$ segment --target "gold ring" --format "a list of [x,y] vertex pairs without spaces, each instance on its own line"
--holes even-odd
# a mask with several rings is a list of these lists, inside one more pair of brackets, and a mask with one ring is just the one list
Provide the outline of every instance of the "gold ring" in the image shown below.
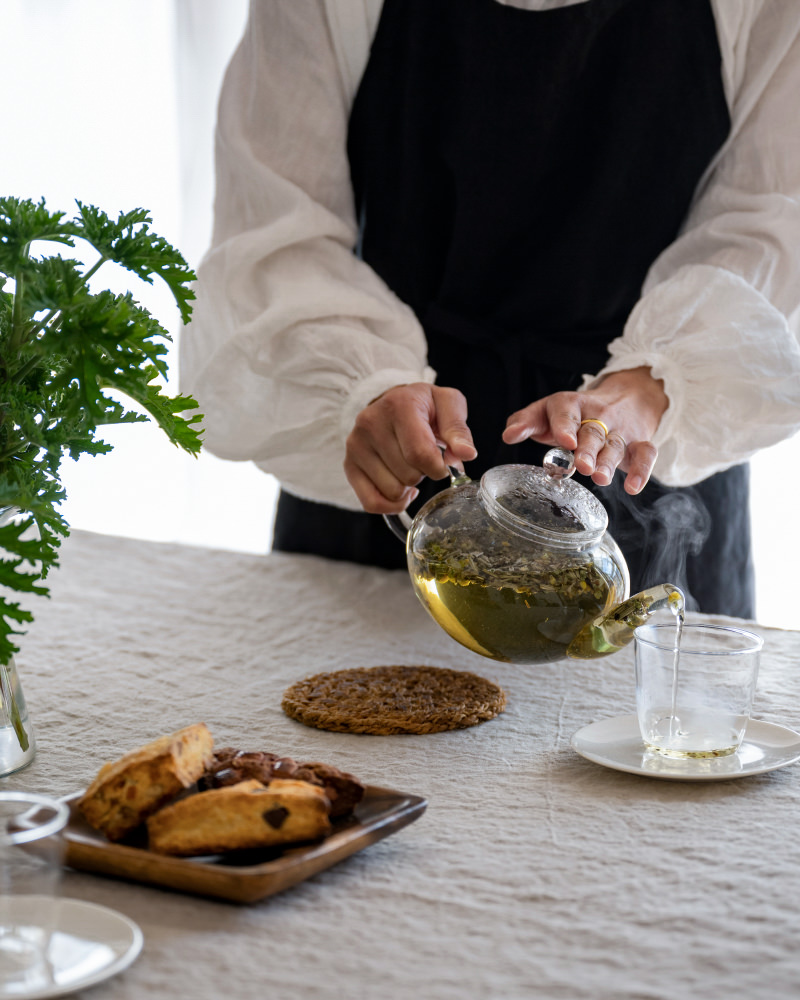
[[595,424],[599,426],[603,430],[606,437],[609,435],[609,430],[605,424],[601,420],[592,418],[588,418],[580,421],[580,427],[586,424]]

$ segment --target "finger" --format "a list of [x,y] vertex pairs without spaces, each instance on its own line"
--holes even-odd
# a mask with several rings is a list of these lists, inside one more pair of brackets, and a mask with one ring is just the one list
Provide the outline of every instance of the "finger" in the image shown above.
[[576,469],[583,475],[594,475],[599,454],[606,446],[607,437],[604,424],[594,418],[584,417],[579,427],[574,457]]
[[581,413],[581,406],[580,397],[577,393],[565,392],[550,397],[547,402],[547,409],[551,433],[554,443],[573,451],[579,446]]
[[[433,411],[429,395],[429,387],[425,385],[423,394],[412,391],[387,393],[381,400],[367,407],[358,414],[353,430],[347,439],[347,454],[372,480],[384,495],[392,499],[399,495],[401,488],[417,484],[425,475],[435,479],[443,478],[447,472],[431,423]],[[396,484],[391,481],[391,476],[397,480]]]
[[[399,500],[408,488],[417,485],[426,473],[412,462],[407,461],[400,443],[391,428],[377,435],[364,434],[361,427],[356,427],[348,438],[346,454],[346,461],[362,471],[382,495],[391,501]],[[437,464],[434,471],[441,465],[441,456],[437,449]]]
[[[393,512],[397,509],[403,509],[411,500],[411,492],[423,477],[421,473],[407,466],[399,456],[400,452],[396,440],[392,439],[391,446],[376,447],[374,440],[364,435],[362,428],[356,427],[348,437],[344,469],[347,477],[365,508],[373,512]],[[393,452],[395,456],[387,461],[387,452]]]
[[408,490],[420,481],[422,473],[405,462],[396,438],[392,430],[362,411],[347,439],[344,466],[345,473],[365,509],[374,512],[386,512],[382,505],[386,500],[394,507],[399,504],[401,510],[410,501]]
[[361,411],[356,420],[355,432],[363,432],[365,444],[375,449],[390,470],[406,485],[416,484],[423,475],[433,479],[443,479],[448,473],[438,442],[435,428],[436,412],[432,388],[427,384],[423,386],[409,386],[406,390],[386,393],[378,403]]
[[632,495],[638,494],[643,489],[650,477],[657,457],[657,448],[650,442],[635,442],[628,447],[626,456],[628,465],[628,470],[624,486],[626,492]]
[[604,444],[597,457],[595,471],[592,478],[599,485],[607,485],[611,483],[615,472],[624,459],[627,449],[627,444],[619,432],[611,430]]
[[581,419],[579,398],[578,394],[571,392],[560,392],[538,401],[513,415],[509,419],[503,438],[506,443],[513,444],[530,437],[542,443],[562,446],[573,451],[577,445],[577,430]]
[[508,444],[517,444],[531,437],[539,439],[549,431],[549,423],[546,412],[546,401],[542,399],[510,415],[502,435],[503,441]]
[[435,411],[433,426],[437,436],[445,446],[445,461],[449,463],[473,460],[478,455],[467,421],[467,400],[460,391],[446,387],[434,386],[432,394]]
[[360,468],[346,461],[345,466],[345,471],[347,478],[364,510],[370,513],[381,514],[399,513],[407,507],[419,493],[415,487],[406,487],[399,495],[392,499],[385,496],[377,487],[371,478]]

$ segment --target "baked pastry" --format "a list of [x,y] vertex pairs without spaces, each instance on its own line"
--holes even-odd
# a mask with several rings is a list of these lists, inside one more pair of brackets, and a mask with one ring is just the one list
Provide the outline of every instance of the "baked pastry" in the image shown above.
[[202,792],[189,796],[159,810],[147,820],[149,850],[162,854],[181,856],[193,856],[222,853],[234,850],[270,847],[319,839],[330,833],[329,803],[322,788],[302,781],[276,779],[265,786],[254,778],[240,783]]
[[467,727],[491,719],[505,709],[506,695],[499,686],[470,672],[429,666],[379,666],[370,668],[355,668],[317,674],[294,684],[284,692],[282,707],[285,713],[303,724],[325,730],[378,735],[431,733]]
[[299,765],[293,777],[299,780],[321,785],[331,804],[330,811],[331,818],[339,818],[351,814],[363,797],[365,790],[364,785],[351,774],[340,770],[334,766],[319,762],[306,762]]
[[364,786],[354,776],[331,765],[317,762],[299,763],[290,757],[282,757],[268,752],[246,752],[227,747],[215,751],[212,762],[197,784],[201,790],[226,786],[253,778],[266,785],[275,778],[284,778],[304,781],[322,787],[330,803],[330,814],[332,818],[339,818],[350,814],[364,796]]
[[197,723],[171,734],[163,736],[125,755],[117,761],[104,764],[77,804],[78,809],[92,827],[101,831],[112,841],[118,841],[138,826],[150,815],[198,780],[211,761],[213,753],[213,738],[205,724]]

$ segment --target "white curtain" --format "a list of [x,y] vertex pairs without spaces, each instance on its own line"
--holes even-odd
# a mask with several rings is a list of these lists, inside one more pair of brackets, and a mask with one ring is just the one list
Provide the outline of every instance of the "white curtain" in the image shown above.
[[[213,187],[213,127],[222,72],[243,30],[247,0],[3,0],[4,53],[0,65],[3,107],[4,156],[0,162],[0,189],[4,194],[45,199],[50,208],[72,212],[75,199],[92,202],[111,214],[141,205],[152,212],[154,230],[177,246],[195,267],[210,238]],[[155,425],[139,424],[106,429],[103,436],[115,447],[109,455],[64,462],[63,471],[68,498],[64,511],[73,528],[255,551],[268,550],[276,486],[272,478],[245,464],[224,463],[206,454],[195,460],[169,444]],[[164,288],[133,284],[133,292],[176,337],[179,318]],[[173,348],[171,391],[177,391],[177,362]]]
[[[94,203],[110,213],[143,205],[151,211],[156,231],[177,245],[195,266],[209,241],[213,190],[212,142],[216,100],[223,69],[241,33],[246,15],[246,0],[3,0],[4,53],[0,66],[3,107],[4,154],[0,163],[0,189],[4,194],[47,199],[49,207],[71,211],[76,198]],[[221,462],[205,454],[195,461],[169,445],[155,427],[141,424],[109,429],[105,436],[115,447],[110,455],[64,463],[64,480],[70,495],[64,511],[72,527],[138,537],[264,552],[269,548],[276,483],[249,465]],[[762,454],[753,463],[753,517],[758,577],[758,616],[762,623],[798,628],[795,570],[800,564],[800,531],[797,526],[800,444],[796,439]],[[164,291],[144,286],[133,291],[167,328],[177,332],[177,315]]]

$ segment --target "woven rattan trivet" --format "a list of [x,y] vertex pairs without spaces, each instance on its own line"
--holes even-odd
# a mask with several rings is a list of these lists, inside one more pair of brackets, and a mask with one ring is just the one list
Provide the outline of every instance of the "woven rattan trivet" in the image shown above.
[[294,684],[283,693],[282,708],[287,715],[308,726],[331,731],[383,735],[408,733],[424,734],[468,727],[493,718],[504,710],[506,699],[504,691],[497,685],[470,672],[429,666],[380,666],[367,668],[354,668],[317,674]]

